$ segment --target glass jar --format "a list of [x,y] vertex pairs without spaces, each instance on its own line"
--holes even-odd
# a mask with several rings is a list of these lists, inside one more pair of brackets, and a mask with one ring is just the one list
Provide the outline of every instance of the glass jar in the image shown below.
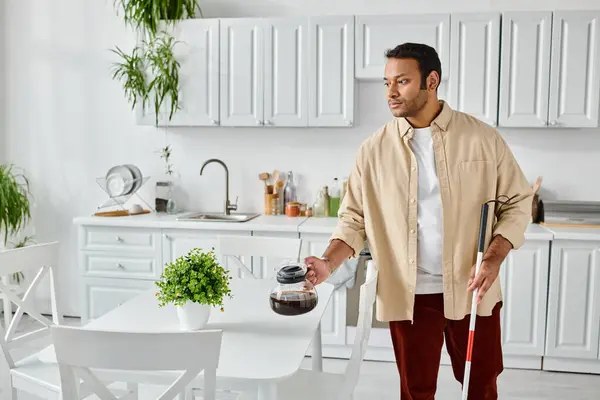
[[301,203],[292,201],[293,202],[290,202],[286,203],[286,208],[285,212],[286,216],[291,217],[296,217],[300,216],[300,204]]
[[167,205],[169,201],[172,197],[172,193],[173,183],[170,181],[157,181],[156,183],[155,206],[156,212],[167,212]]
[[318,305],[318,297],[317,292],[313,284],[306,279],[307,268],[305,265],[297,263],[286,263],[277,272],[276,277],[278,284],[271,291],[269,300],[271,308],[275,313],[286,316],[292,316],[304,314],[313,310]]

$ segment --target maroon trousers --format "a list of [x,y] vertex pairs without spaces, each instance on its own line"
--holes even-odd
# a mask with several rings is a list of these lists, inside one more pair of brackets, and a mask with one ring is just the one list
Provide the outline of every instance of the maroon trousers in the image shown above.
[[[416,295],[414,310],[414,324],[409,321],[390,321],[390,330],[400,377],[401,393],[401,400],[433,400],[435,395],[442,348],[445,339],[455,378],[459,383],[463,382],[469,326],[469,316],[459,321],[449,320],[444,317],[442,294]],[[475,330],[468,398],[474,400],[489,400],[498,398],[496,381],[503,368],[501,341],[500,310],[502,303],[498,303],[489,317],[477,317]]]

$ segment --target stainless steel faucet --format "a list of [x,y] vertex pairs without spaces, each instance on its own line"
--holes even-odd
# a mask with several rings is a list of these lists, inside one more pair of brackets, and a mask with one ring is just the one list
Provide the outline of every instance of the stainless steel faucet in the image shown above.
[[200,170],[200,175],[202,175],[205,167],[209,164],[214,162],[220,164],[224,168],[225,172],[225,204],[224,211],[226,215],[230,215],[230,211],[234,211],[237,210],[237,202],[238,198],[236,196],[236,203],[231,205],[229,198],[229,172],[227,167],[225,163],[218,159],[210,159],[205,161]]

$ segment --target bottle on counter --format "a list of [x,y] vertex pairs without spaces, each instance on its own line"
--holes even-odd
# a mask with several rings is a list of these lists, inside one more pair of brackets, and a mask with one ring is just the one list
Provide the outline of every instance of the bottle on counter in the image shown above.
[[330,214],[330,198],[328,190],[328,186],[324,186],[322,189],[323,196],[323,205],[322,205],[324,212],[324,216],[329,218]]
[[329,216],[337,216],[340,205],[341,195],[341,189],[339,184],[337,176],[333,181],[329,195]]
[[284,200],[283,209],[286,210],[287,203],[292,202],[297,202],[296,188],[292,171],[289,171],[287,174],[286,184],[283,192]]

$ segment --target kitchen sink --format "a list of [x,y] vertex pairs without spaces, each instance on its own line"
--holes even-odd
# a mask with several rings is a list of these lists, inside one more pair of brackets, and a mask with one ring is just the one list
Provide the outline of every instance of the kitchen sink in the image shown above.
[[193,213],[189,214],[183,215],[177,218],[177,220],[182,221],[188,221],[211,222],[246,222],[260,215],[260,214],[233,213],[227,215],[223,213]]

